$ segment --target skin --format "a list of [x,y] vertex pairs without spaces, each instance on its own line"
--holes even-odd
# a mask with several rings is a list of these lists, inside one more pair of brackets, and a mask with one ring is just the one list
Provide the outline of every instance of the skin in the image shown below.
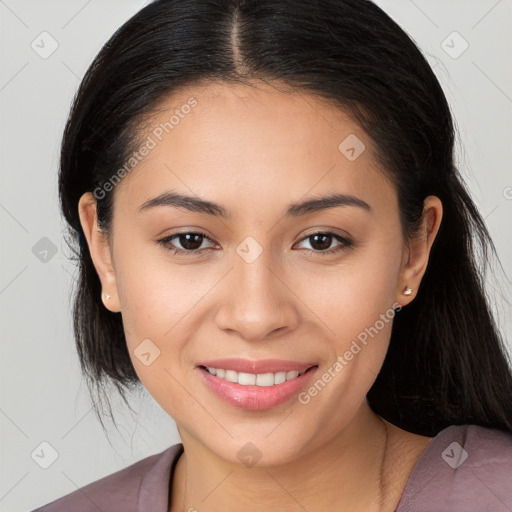
[[[84,194],[79,203],[80,218],[103,289],[105,308],[122,314],[129,353],[142,384],[177,424],[185,452],[178,461],[172,482],[170,511],[270,510],[394,510],[414,465],[431,438],[409,433],[388,423],[371,410],[365,398],[382,365],[388,347],[392,322],[388,322],[364,347],[306,406],[295,399],[265,411],[249,411],[231,406],[213,394],[198,375],[196,364],[209,359],[240,356],[254,360],[275,358],[317,363],[320,376],[364,329],[371,326],[396,303],[406,306],[414,297],[426,269],[431,248],[442,218],[442,202],[435,196],[426,198],[421,236],[405,243],[400,226],[396,191],[373,158],[371,139],[349,116],[313,96],[259,84],[256,89],[241,85],[213,84],[187,88],[167,99],[142,131],[143,138],[193,96],[199,102],[115,188],[112,233],[108,240],[97,227],[95,201],[91,193]],[[166,205],[138,212],[145,201],[169,190],[216,202],[233,213],[230,220]],[[335,192],[350,194],[369,202],[372,212],[353,206],[341,206],[293,218],[283,217],[288,204]],[[176,255],[155,241],[176,232],[199,231],[210,237],[196,243],[203,254]],[[356,245],[322,257],[321,251],[341,245],[335,237],[322,246],[306,236],[325,231],[349,237]],[[160,349],[160,356],[147,366],[134,356],[134,349],[147,337]],[[351,133],[365,143],[367,149],[352,162],[337,147]],[[248,235],[254,238],[264,251],[249,265],[235,250]],[[251,468],[240,462],[237,452],[249,441],[259,449],[262,458]],[[174,246],[183,249],[184,238],[174,238]],[[410,297],[402,294],[407,285],[414,290]]]

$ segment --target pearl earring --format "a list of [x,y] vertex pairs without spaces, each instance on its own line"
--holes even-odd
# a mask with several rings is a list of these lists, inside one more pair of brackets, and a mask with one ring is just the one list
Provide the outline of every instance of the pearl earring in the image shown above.
[[408,296],[412,295],[412,289],[408,287],[407,287],[405,291],[404,292],[403,291],[404,295]]
[[111,296],[107,294],[106,293],[105,299],[108,300],[112,297]]

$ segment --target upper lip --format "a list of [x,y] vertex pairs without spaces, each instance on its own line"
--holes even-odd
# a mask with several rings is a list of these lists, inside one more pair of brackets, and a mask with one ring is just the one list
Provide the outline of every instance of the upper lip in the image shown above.
[[237,372],[251,373],[255,374],[274,373],[282,371],[302,371],[316,365],[316,363],[300,362],[285,360],[274,359],[258,360],[258,361],[240,358],[228,359],[210,360],[199,363],[198,366],[203,366],[213,368],[219,368],[227,370],[233,370]]

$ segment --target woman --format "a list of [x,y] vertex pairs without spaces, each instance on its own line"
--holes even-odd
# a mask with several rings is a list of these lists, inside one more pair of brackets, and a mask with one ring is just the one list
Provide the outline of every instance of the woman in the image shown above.
[[510,510],[512,506],[512,376],[503,341],[492,317],[473,243],[479,241],[483,250],[494,249],[487,230],[453,162],[454,128],[445,96],[431,68],[410,38],[378,6],[363,0],[296,2],[289,0],[157,0],[140,11],[115,33],[96,58],[79,87],[64,134],[59,181],[61,204],[79,260],[80,275],[74,307],[75,333],[82,368],[97,396],[109,380],[122,392],[142,384],[177,424],[182,442],[88,485],[38,510],[152,511],[285,510],[421,511]]

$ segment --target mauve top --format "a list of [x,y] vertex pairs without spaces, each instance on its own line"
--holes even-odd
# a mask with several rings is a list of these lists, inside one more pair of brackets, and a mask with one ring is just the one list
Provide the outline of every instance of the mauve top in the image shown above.
[[[452,425],[443,430],[430,441],[413,468],[395,512],[512,512],[512,434],[496,429],[485,428],[477,425]],[[183,443],[178,443],[160,453],[149,456],[121,470],[99,479],[31,512],[169,512],[168,495],[176,462],[183,451]]]

